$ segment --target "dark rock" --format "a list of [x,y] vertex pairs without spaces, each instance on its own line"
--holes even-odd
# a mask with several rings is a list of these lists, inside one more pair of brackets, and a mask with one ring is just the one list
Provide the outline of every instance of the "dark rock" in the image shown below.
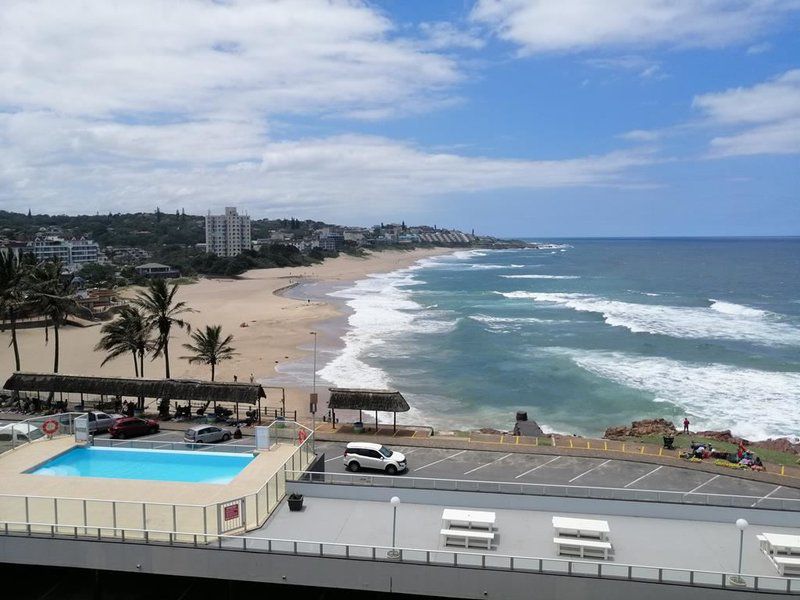
[[646,419],[632,422],[631,427],[620,426],[610,427],[606,429],[603,437],[607,439],[623,439],[629,437],[641,437],[655,435],[675,435],[676,429],[673,423],[662,418],[656,419]]

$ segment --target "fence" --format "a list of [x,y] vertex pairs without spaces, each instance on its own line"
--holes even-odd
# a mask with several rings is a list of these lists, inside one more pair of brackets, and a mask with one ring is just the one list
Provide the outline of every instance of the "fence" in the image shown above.
[[53,437],[75,434],[75,419],[86,413],[75,413],[59,413],[51,415],[33,417],[22,421],[15,421],[3,426],[0,430],[0,454],[8,450],[14,449],[30,442],[46,437],[42,427],[46,421],[55,421],[58,425],[58,430]]
[[286,474],[291,481],[344,485],[389,487],[394,488],[481,492],[609,500],[617,500],[689,504],[739,508],[754,508],[790,511],[800,511],[800,500],[748,495],[731,495],[693,492],[680,492],[640,489],[531,483],[424,478],[419,477],[340,473],[309,473],[298,471]]
[[[314,460],[313,435],[307,435],[299,442],[297,433],[303,426],[293,422],[287,422],[286,435],[280,439],[297,447],[290,457],[257,491],[238,498],[207,504],[170,503],[47,496],[0,494],[0,518],[7,521],[25,524],[25,532],[42,533],[35,523],[49,523],[56,527],[57,533],[78,529],[84,532],[90,530],[97,531],[100,537],[115,537],[120,529],[129,531],[129,537],[141,532],[141,536],[153,539],[173,539],[163,532],[188,532],[178,535],[201,536],[210,539],[222,532],[247,531],[260,527],[286,494],[286,472],[301,472]],[[187,445],[177,442],[126,441],[113,444],[111,440],[103,440],[100,445],[109,446],[143,447],[165,445],[186,450]],[[189,444],[193,450],[225,452],[226,445],[212,447],[205,444]],[[289,443],[288,430],[296,431],[294,441]],[[228,508],[233,500],[237,503],[238,512]]]
[[49,523],[6,522],[0,522],[0,534],[8,536],[30,536],[60,538],[110,540],[121,542],[202,548],[212,551],[229,551],[330,558],[476,569],[491,571],[511,572],[619,580],[659,584],[675,584],[706,588],[746,590],[774,594],[800,595],[800,579],[773,576],[741,575],[721,572],[550,558],[528,557],[448,550],[433,550],[281,539],[220,534],[206,535],[188,532],[117,528],[110,532],[108,528],[74,526],[70,527]]

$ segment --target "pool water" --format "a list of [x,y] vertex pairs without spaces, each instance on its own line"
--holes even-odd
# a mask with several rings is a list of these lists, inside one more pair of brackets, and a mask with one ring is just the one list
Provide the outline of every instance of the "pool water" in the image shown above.
[[28,472],[35,475],[171,481],[214,484],[224,484],[229,482],[241,472],[254,458],[251,454],[236,454],[186,451],[142,450],[121,448],[76,447],[34,468]]

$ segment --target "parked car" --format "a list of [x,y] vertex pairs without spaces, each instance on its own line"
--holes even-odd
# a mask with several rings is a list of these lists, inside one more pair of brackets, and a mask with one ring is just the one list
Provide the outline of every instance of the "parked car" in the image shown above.
[[88,417],[88,427],[89,433],[95,434],[109,431],[110,427],[118,420],[124,416],[115,414],[110,415],[99,411],[91,411],[87,413]]
[[12,441],[15,436],[17,442],[29,442],[43,437],[44,433],[37,427],[28,423],[15,423],[0,427],[0,441]]
[[159,425],[157,421],[150,419],[144,419],[136,417],[126,417],[117,420],[109,429],[110,437],[116,439],[118,438],[123,439],[159,432]]
[[188,443],[212,443],[222,441],[227,441],[231,439],[234,433],[231,430],[209,425],[198,425],[188,428],[184,435],[184,441]]
[[380,444],[363,442],[352,442],[347,444],[343,457],[345,467],[352,472],[356,472],[362,468],[374,469],[384,471],[390,475],[405,471],[407,467],[406,457],[402,453],[394,451]]

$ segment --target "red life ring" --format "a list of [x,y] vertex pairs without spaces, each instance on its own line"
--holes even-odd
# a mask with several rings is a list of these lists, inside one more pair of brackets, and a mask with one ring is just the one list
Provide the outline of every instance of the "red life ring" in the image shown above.
[[298,432],[298,440],[301,445],[307,438],[307,432],[303,429],[299,429]]
[[42,424],[41,429],[46,435],[51,436],[58,432],[60,426],[58,422],[53,419],[48,419]]

